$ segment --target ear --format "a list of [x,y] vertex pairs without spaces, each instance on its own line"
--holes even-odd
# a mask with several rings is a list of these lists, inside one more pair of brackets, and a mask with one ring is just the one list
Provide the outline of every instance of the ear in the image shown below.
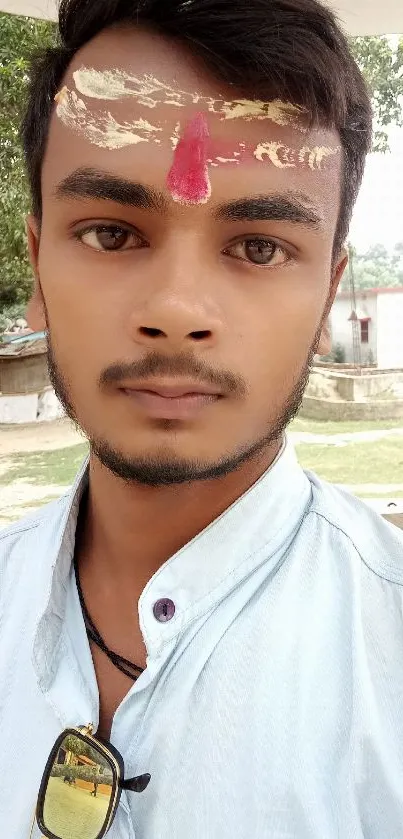
[[26,319],[31,329],[35,331],[42,331],[47,329],[45,306],[40,282],[38,265],[39,257],[40,227],[36,217],[29,215],[27,219],[26,229],[27,233],[29,256],[34,275],[34,288],[26,310]]
[[341,281],[348,262],[348,252],[346,248],[343,248],[333,271],[329,295],[327,302],[320,336],[316,351],[318,355],[323,356],[328,355],[331,351],[332,347],[332,343],[329,316],[339,285]]

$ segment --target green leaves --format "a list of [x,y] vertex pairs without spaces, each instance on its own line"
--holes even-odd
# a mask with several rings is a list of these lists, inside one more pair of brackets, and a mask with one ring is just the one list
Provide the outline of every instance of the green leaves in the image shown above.
[[27,87],[30,55],[54,37],[54,25],[46,22],[0,14],[0,218],[0,312],[6,307],[16,304],[24,305],[29,295],[31,286],[31,272],[27,255],[24,219],[29,209],[29,199],[22,152],[19,141],[19,128]]
[[[29,199],[22,154],[18,136],[20,120],[27,86],[30,55],[55,38],[55,24],[0,13],[0,252],[0,313],[5,307],[17,304],[23,305],[29,294],[31,283],[31,273],[27,257],[24,227],[24,218],[29,208]],[[394,44],[387,38],[362,37],[350,39],[353,52],[368,82],[372,95],[376,128],[375,150],[387,150],[387,126],[392,123],[403,125],[402,101],[403,93],[403,38],[396,38]],[[398,283],[403,282],[399,274]]]
[[390,38],[384,37],[357,37],[350,40],[353,53],[365,77],[372,96],[375,126],[374,151],[386,151],[388,147],[386,127],[392,124],[403,126],[403,37]]
[[[403,243],[401,242],[395,245],[394,252],[389,253],[383,245],[379,244],[373,245],[365,254],[358,254],[354,248],[350,247],[350,257],[352,260],[354,275],[354,281],[356,289],[362,289],[403,286]],[[344,290],[349,290],[349,279],[348,272],[346,272],[343,279],[341,288]]]

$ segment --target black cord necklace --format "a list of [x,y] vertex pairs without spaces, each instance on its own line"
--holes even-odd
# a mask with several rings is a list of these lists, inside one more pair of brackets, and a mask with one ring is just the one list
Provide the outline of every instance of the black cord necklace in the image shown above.
[[81,586],[78,567],[76,559],[74,561],[74,567],[77,590],[81,607],[88,638],[92,640],[104,653],[114,665],[114,666],[135,682],[144,670],[142,668],[123,657],[109,648],[98,631],[89,614],[86,606]]

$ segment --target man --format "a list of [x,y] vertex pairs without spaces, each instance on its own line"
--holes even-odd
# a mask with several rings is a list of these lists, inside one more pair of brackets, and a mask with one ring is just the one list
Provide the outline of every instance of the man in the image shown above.
[[6,839],[26,837],[48,753],[64,729],[89,723],[123,755],[126,775],[152,775],[141,796],[123,792],[108,836],[141,839],[252,839],[399,839],[403,822],[403,648],[401,535],[357,500],[303,472],[283,434],[299,406],[313,356],[330,351],[327,317],[346,264],[344,243],[371,138],[371,109],[365,85],[332,14],[313,0],[121,0],[62,0],[59,44],[35,63],[22,133],[34,206],[27,226],[36,287],[28,310],[31,325],[48,330],[51,377],[58,396],[90,442],[90,455],[69,495],[2,533],[1,691],[2,773],[0,812]]

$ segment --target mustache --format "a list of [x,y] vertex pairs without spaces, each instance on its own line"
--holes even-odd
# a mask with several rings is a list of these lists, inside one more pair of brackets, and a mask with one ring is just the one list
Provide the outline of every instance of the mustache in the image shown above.
[[153,351],[138,361],[130,362],[119,361],[105,369],[100,375],[99,382],[100,387],[118,383],[125,379],[143,379],[156,378],[160,376],[178,376],[187,377],[217,387],[224,395],[242,397],[247,395],[247,385],[241,376],[228,371],[218,371],[202,362],[191,353],[186,352],[176,355],[166,355]]

